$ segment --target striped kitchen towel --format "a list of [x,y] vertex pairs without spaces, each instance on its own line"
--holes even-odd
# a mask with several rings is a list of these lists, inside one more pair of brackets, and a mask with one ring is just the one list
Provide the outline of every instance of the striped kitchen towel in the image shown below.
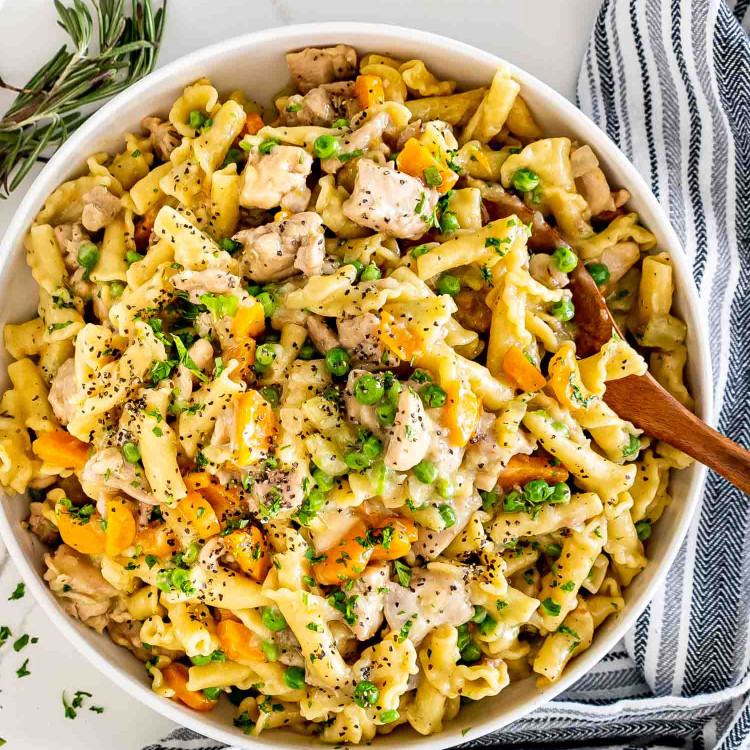
[[[597,19],[578,83],[578,105],[608,133],[645,177],[668,214],[694,267],[694,275],[709,322],[718,430],[746,446],[750,438],[750,174],[750,0],[605,0]],[[750,542],[750,500],[716,475],[709,473],[705,494],[688,537],[663,586],[628,636],[592,671],[559,698],[502,731],[461,745],[462,750],[484,747],[547,748],[675,748],[733,750],[750,747]],[[182,729],[144,750],[212,750],[222,745]]]

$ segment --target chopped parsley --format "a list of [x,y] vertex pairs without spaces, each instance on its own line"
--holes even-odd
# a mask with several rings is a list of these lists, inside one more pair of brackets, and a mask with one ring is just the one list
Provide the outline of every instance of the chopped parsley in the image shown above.
[[17,584],[15,589],[9,598],[8,601],[21,599],[25,593],[25,583],[21,582]]
[[406,565],[399,560],[395,560],[394,563],[395,571],[400,584],[405,587],[409,586],[411,579],[412,572],[410,567]]
[[183,364],[192,372],[196,375],[200,381],[207,382],[208,378],[195,363],[190,356],[181,338],[172,333],[172,338],[177,349],[179,360],[179,362]]
[[26,659],[20,668],[16,672],[18,678],[23,678],[21,677],[27,676],[31,674],[27,667],[29,660],[30,659]]
[[561,611],[561,606],[551,598],[546,598],[541,604],[542,609],[544,610],[546,614],[552,617],[555,617],[559,615]]
[[358,149],[347,153],[340,154],[337,158],[342,162],[347,162],[364,154],[364,149]]

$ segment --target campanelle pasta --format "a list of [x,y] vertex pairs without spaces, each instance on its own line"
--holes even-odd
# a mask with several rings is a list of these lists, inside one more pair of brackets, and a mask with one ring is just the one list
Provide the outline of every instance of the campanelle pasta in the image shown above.
[[[687,457],[620,418],[604,401],[608,381],[651,371],[684,405],[693,403],[684,381],[686,325],[672,314],[673,276],[669,258],[625,205],[628,192],[611,190],[592,150],[565,137],[544,137],[505,64],[487,87],[462,92],[419,60],[399,60],[342,46],[288,54],[292,86],[265,110],[239,91],[226,96],[204,78],[187,86],[165,119],[146,117],[142,134],[125,133],[123,152],[91,156],[87,173],[51,194],[25,239],[27,259],[40,293],[37,318],[5,326],[5,345],[14,358],[0,416],[0,482],[7,490],[32,495],[28,527],[48,545],[45,579],[68,613],[124,645],[143,661],[156,694],[208,712],[227,694],[236,708],[234,724],[248,734],[284,727],[336,744],[368,742],[404,723],[422,734],[438,733],[467,700],[482,700],[536,674],[540,687],[558,680],[568,662],[591,644],[596,628],[625,607],[622,591],[647,566],[647,539],[670,500],[670,471],[687,466]],[[581,359],[576,350],[577,318],[568,275],[581,262],[603,291],[620,327],[599,352]]]

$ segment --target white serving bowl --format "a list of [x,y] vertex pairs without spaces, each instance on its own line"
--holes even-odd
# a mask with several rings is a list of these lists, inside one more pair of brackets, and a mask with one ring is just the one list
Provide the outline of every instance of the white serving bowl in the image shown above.
[[[463,88],[489,84],[500,58],[468,45],[441,36],[394,26],[353,23],[323,23],[278,28],[241,36],[204,49],[173,62],[128,89],[98,111],[56,153],[29,189],[0,244],[0,324],[21,322],[36,315],[37,290],[24,258],[22,239],[45,199],[59,184],[84,172],[85,158],[93,152],[122,150],[124,132],[138,132],[141,117],[155,112],[165,115],[186,84],[207,75],[221,92],[241,88],[263,103],[289,81],[284,56],[289,50],[342,43],[353,45],[360,54],[375,51],[406,59],[421,58],[440,79],[456,79]],[[550,700],[593,667],[634,623],[667,572],[685,536],[704,483],[705,468],[696,464],[674,476],[673,502],[666,510],[648,544],[650,564],[625,592],[626,608],[597,630],[592,646],[574,661],[558,683],[538,693],[533,678],[512,685],[498,695],[464,707],[458,718],[446,724],[443,732],[426,738],[404,727],[375,740],[380,748],[396,748],[407,740],[411,745],[435,749],[451,746],[501,728]],[[278,729],[252,738],[232,726],[233,709],[226,700],[211,715],[200,714],[153,693],[142,663],[109,639],[81,625],[62,610],[42,579],[44,547],[20,525],[28,513],[26,498],[2,496],[0,531],[15,563],[30,590],[65,637],[109,678],[154,710],[179,723],[218,740],[244,748],[282,744],[290,748],[309,748],[316,740]],[[676,308],[688,326],[688,377],[699,416],[711,419],[711,374],[706,331],[689,263],[665,214],[636,169],[598,127],[564,98],[532,76],[514,67],[513,73],[532,112],[546,134],[568,136],[592,147],[613,186],[625,187],[633,194],[630,205],[673,259],[676,278]],[[11,359],[3,347],[0,353],[0,392],[8,386],[6,367]],[[463,737],[460,730],[469,727],[472,731]]]

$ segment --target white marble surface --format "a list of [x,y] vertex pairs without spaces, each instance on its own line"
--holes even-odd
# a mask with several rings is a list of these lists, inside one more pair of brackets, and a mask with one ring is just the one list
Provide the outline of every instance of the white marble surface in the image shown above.
[[[160,61],[162,65],[198,48],[249,31],[293,23],[352,20],[397,24],[451,36],[505,57],[547,82],[568,98],[573,99],[579,65],[600,0],[536,0],[533,4],[517,0],[382,0],[350,0],[346,3],[324,0],[169,0],[169,16]],[[7,601],[20,578],[0,542],[0,624],[10,627],[14,635],[0,650],[0,735],[9,750],[85,750],[105,746],[110,750],[136,750],[165,735],[176,725],[141,705],[103,677],[63,640],[28,594],[19,601]],[[63,32],[55,26],[55,12],[51,0],[0,0],[0,74],[6,81],[20,86],[63,42]],[[70,699],[77,689],[94,693],[91,702],[106,709],[100,715],[83,708],[74,721],[65,718],[61,695],[64,689]],[[7,201],[0,203],[0,233],[4,230],[23,193],[23,186]],[[40,639],[17,654],[10,644],[25,632]],[[30,676],[18,679],[15,672],[28,656]],[[11,99],[0,91],[0,112]]]

